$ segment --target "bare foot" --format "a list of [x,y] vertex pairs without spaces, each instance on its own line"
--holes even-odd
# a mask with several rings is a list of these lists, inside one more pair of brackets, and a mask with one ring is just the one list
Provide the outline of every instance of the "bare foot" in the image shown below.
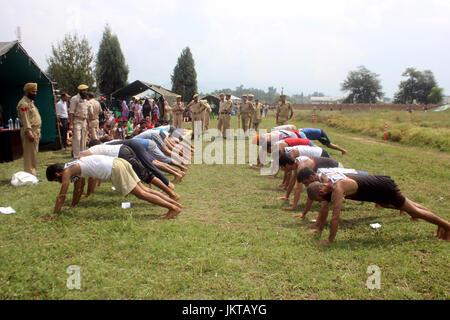
[[342,152],[342,156],[343,155],[347,154],[347,152],[348,151],[344,150],[340,152]]
[[289,199],[287,197],[283,196],[282,197],[278,197],[277,200],[288,201]]
[[174,192],[173,193],[173,194],[169,197],[175,201],[178,201],[180,197],[179,195]]
[[295,218],[297,217],[300,218],[304,218],[306,215],[302,213],[303,214],[296,214],[291,216]]
[[308,234],[320,233],[321,232],[317,229],[310,229],[312,230],[308,230],[307,233]]
[[179,183],[183,178],[183,176],[181,175],[176,175],[173,181],[173,183]]
[[172,209],[174,210],[170,210],[164,215],[160,217],[163,219],[170,219],[176,216],[180,213],[181,210],[179,209]]
[[176,189],[175,188],[174,184],[170,182],[169,181],[168,187],[172,190]]

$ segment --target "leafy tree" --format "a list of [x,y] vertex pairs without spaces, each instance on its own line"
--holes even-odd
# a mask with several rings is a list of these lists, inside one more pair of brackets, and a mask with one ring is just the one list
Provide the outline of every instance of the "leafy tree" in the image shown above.
[[80,39],[77,34],[66,34],[63,40],[55,46],[52,43],[52,55],[47,60],[48,65],[47,73],[52,80],[57,82],[60,89],[72,95],[77,93],[77,87],[81,84],[85,84],[92,88],[95,82],[92,70],[92,64],[94,60],[94,57],[91,51],[92,50],[86,37]]
[[443,89],[438,87],[433,87],[431,90],[431,91],[427,98],[429,103],[437,104],[442,102],[443,98]]
[[341,91],[349,91],[350,93],[344,101],[344,103],[377,103],[377,98],[381,98],[383,96],[382,87],[378,78],[380,76],[371,72],[363,66],[359,66],[357,71],[350,71],[345,81],[341,85]]
[[190,101],[195,93],[197,93],[197,74],[195,68],[195,63],[191,52],[189,47],[186,47],[182,52],[178,60],[173,72],[171,76],[172,84],[172,91],[182,96],[182,101]]
[[430,70],[426,70],[422,72],[417,70],[414,68],[407,68],[402,76],[408,78],[405,80],[400,82],[399,86],[399,90],[395,93],[394,98],[394,103],[412,103],[415,101],[419,103],[429,103],[428,98],[430,94],[433,87],[437,87],[437,84],[434,78],[433,74]]
[[97,55],[96,68],[95,72],[98,87],[101,93],[105,95],[110,95],[115,91],[123,87],[127,84],[129,69],[125,62],[124,56],[121,50],[120,44],[117,35],[112,34],[110,26],[106,25]]

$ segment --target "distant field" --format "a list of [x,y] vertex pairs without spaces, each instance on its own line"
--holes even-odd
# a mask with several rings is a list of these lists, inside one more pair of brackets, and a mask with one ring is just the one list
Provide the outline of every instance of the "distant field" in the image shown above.
[[[247,165],[191,165],[186,178],[176,187],[184,207],[178,218],[169,221],[158,219],[164,210],[147,204],[130,196],[126,199],[111,190],[111,183],[104,183],[97,192],[53,221],[43,222],[38,219],[51,214],[60,185],[45,181],[36,186],[15,188],[9,185],[12,173],[22,170],[22,160],[0,164],[0,207],[12,206],[18,213],[0,216],[0,299],[450,299],[450,244],[437,241],[432,235],[436,228],[426,222],[410,222],[407,216],[400,216],[398,211],[374,209],[373,204],[345,201],[341,217],[341,223],[335,244],[328,248],[317,247],[314,242],[319,238],[306,235],[306,225],[317,216],[318,204],[304,221],[282,210],[283,204],[275,199],[283,194],[274,190],[279,181],[262,176]],[[321,122],[313,126],[326,130],[332,141],[346,148],[350,153],[344,156],[333,150],[327,151],[346,166],[379,174],[391,175],[409,198],[426,206],[445,219],[450,220],[450,202],[448,188],[450,177],[450,155],[431,148],[413,147],[389,142],[383,143],[378,134],[374,140],[367,135],[329,126]],[[45,163],[69,161],[69,151],[40,152],[38,173],[45,178]],[[75,264],[81,268],[81,290],[70,290],[66,287],[67,267]],[[367,267],[376,264],[381,270],[381,290],[370,290],[366,287]],[[370,114],[344,114],[350,119],[377,123]],[[448,131],[448,124],[433,115],[428,121]],[[312,122],[300,120],[302,116],[298,114],[295,124],[299,127],[310,127]],[[274,117],[263,120],[262,128],[274,127]],[[379,222],[383,227],[375,232],[368,224]],[[131,209],[121,209],[122,201],[131,201]],[[303,194],[298,211],[302,210],[306,198]],[[329,231],[326,227],[321,237],[326,240]],[[213,120],[210,127],[217,127],[217,120]],[[385,114],[395,120],[395,114]],[[232,126],[237,127],[236,117]]]
[[[417,146],[436,149],[445,152],[450,152],[450,110],[439,112],[431,112],[415,111],[411,113],[404,111],[376,110],[370,111],[316,111],[316,122],[325,124],[329,126],[345,130],[349,132],[359,133],[376,138],[382,139],[384,132],[384,126],[387,121],[388,126],[387,139],[396,142],[413,146]],[[312,114],[312,110],[306,111],[296,111],[296,119],[308,121],[311,123]]]

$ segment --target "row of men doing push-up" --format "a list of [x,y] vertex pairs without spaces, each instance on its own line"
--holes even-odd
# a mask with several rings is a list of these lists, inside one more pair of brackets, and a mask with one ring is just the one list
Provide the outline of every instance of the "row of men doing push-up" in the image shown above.
[[[64,164],[53,164],[48,167],[46,173],[48,181],[56,181],[62,184],[54,209],[54,216],[47,218],[47,220],[55,218],[60,212],[63,207],[70,182],[74,182],[72,206],[76,206],[83,196],[84,187],[88,178],[86,198],[93,193],[102,181],[111,181],[116,190],[124,196],[131,193],[138,198],[165,208],[169,210],[160,218],[172,218],[180,213],[182,206],[178,201],[180,197],[175,191],[174,183],[181,182],[188,169],[188,161],[185,156],[190,157],[194,150],[188,139],[189,131],[177,130],[171,125],[148,130],[144,129],[131,139],[121,140],[114,140],[104,143],[97,140],[90,141],[88,149],[81,152],[77,160]],[[173,183],[169,182],[163,172],[173,175]],[[158,187],[161,191],[153,190],[150,185]],[[149,184],[150,188],[146,187],[143,183]]]
[[[400,191],[396,183],[388,176],[370,175],[366,172],[353,169],[343,168],[342,164],[331,158],[326,150],[315,146],[311,140],[319,140],[322,144],[346,154],[345,149],[333,144],[323,130],[310,128],[297,130],[294,126],[282,126],[274,129],[265,135],[253,137],[252,142],[263,147],[261,153],[272,152],[273,161],[277,161],[281,170],[285,172],[282,184],[276,188],[280,191],[286,191],[286,195],[278,198],[278,200],[287,201],[295,187],[293,204],[283,209],[293,211],[297,208],[301,195],[303,184],[307,187],[308,198],[303,212],[293,216],[303,218],[311,208],[313,201],[320,201],[322,204],[317,221],[311,227],[310,233],[322,232],[326,223],[331,201],[334,205],[330,227],[330,234],[328,240],[319,242],[320,245],[328,245],[334,242],[338,228],[341,211],[344,199],[375,203],[377,207],[397,209],[410,215],[412,220],[422,219],[438,226],[435,236],[441,239],[450,241],[450,223],[436,215],[427,208],[405,197]],[[302,136],[298,133],[303,130],[314,132],[314,136]],[[254,168],[260,169],[265,161],[260,161]],[[278,140],[274,144],[271,139]],[[276,172],[272,177],[276,177]]]

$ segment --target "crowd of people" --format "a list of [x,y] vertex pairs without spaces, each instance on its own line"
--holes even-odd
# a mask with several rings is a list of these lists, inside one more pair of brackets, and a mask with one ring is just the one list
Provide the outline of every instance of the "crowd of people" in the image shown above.
[[[62,210],[70,183],[74,182],[72,206],[77,205],[81,198],[90,196],[103,181],[110,180],[116,190],[125,196],[131,193],[138,198],[167,209],[162,218],[173,218],[181,212],[180,196],[175,192],[175,184],[180,182],[186,174],[194,148],[189,140],[201,135],[203,131],[208,130],[212,109],[207,100],[200,100],[197,93],[186,106],[181,102],[181,96],[177,96],[176,102],[172,107],[161,97],[157,103],[148,99],[143,102],[134,96],[129,106],[123,99],[120,112],[111,112],[102,97],[98,102],[86,85],[80,85],[76,96],[71,98],[66,94],[62,94],[56,106],[58,122],[62,137],[71,135],[72,156],[75,161],[50,165],[46,171],[47,180],[61,182],[61,188],[55,204],[54,215],[46,219],[54,219]],[[283,94],[274,114],[277,126],[267,134],[250,136],[260,125],[262,104],[250,94],[242,96],[243,102],[238,110],[243,130],[252,143],[260,146],[260,154],[254,168],[261,170],[266,162],[271,162],[272,177],[276,177],[280,170],[284,172],[283,183],[276,188],[287,193],[278,200],[287,201],[295,187],[293,204],[283,209],[295,211],[301,196],[303,185],[307,187],[307,200],[303,212],[293,217],[305,217],[315,200],[322,202],[317,221],[312,224],[311,233],[322,232],[326,223],[331,201],[333,205],[329,239],[318,244],[328,245],[334,242],[338,228],[344,198],[351,200],[373,202],[379,207],[396,209],[409,214],[412,220],[422,219],[438,226],[435,236],[450,242],[450,223],[436,215],[424,206],[414,202],[403,195],[394,181],[389,176],[371,175],[364,171],[346,168],[339,162],[331,158],[326,149],[315,145],[315,141],[328,148],[347,154],[347,150],[332,142],[324,130],[313,128],[297,128],[287,122],[293,120],[294,110]],[[33,105],[37,92],[37,83],[27,83],[24,88],[25,95],[18,104],[17,109],[22,124],[21,133],[24,150],[24,170],[35,175],[41,120],[38,109]],[[218,126],[223,138],[228,138],[227,131],[230,127],[230,116],[234,107],[229,94],[221,94],[218,112]],[[192,131],[182,129],[185,109],[192,111]],[[63,140],[63,147],[70,145],[68,140]],[[173,175],[172,183],[164,174]],[[164,108],[162,120],[159,111],[160,107]],[[267,161],[270,152],[272,161]]]

